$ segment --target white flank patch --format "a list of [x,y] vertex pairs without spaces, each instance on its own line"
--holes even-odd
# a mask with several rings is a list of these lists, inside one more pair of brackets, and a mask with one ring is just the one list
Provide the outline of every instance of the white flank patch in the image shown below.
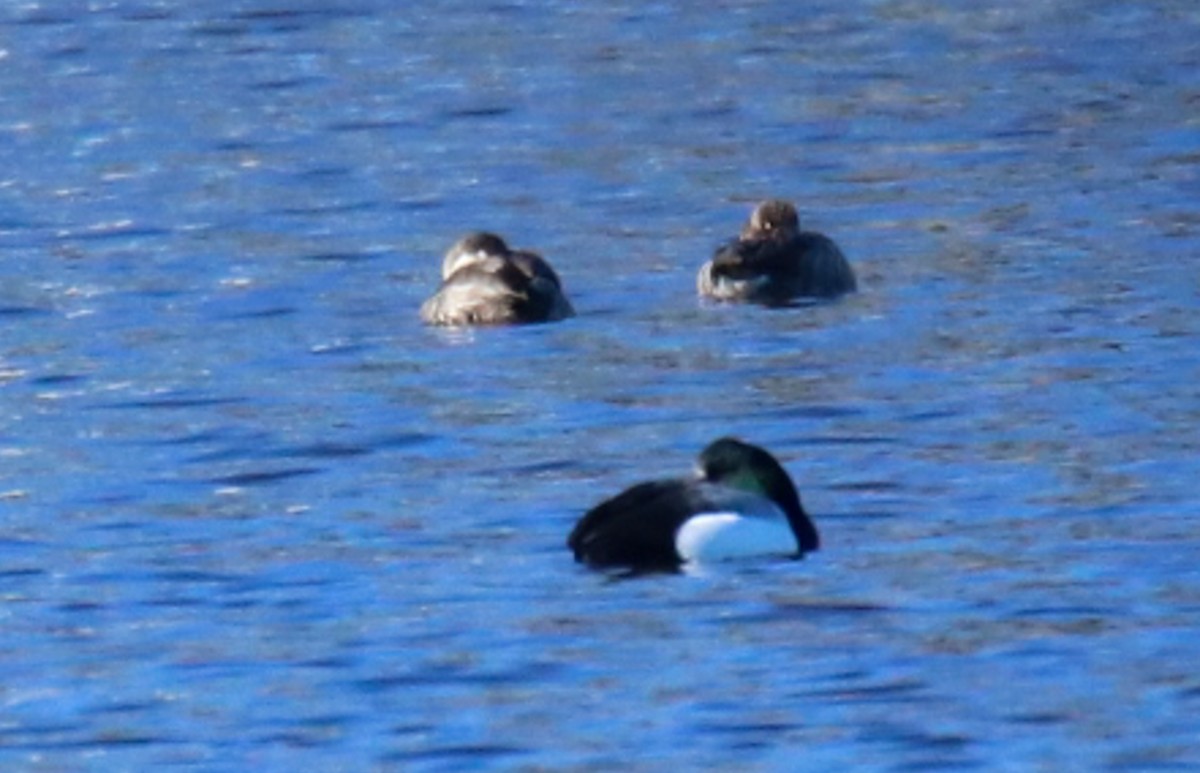
[[719,277],[713,287],[713,295],[720,299],[737,299],[761,290],[770,284],[770,276],[761,275],[748,279],[733,279],[726,277]]
[[698,515],[686,521],[680,528],[675,538],[676,550],[685,561],[716,561],[766,555],[794,555],[800,547],[785,518],[767,519],[730,513],[713,513]]

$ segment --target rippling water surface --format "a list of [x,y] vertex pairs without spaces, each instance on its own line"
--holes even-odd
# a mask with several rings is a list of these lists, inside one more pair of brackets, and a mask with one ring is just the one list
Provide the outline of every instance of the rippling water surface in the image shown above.
[[[596,3],[146,2],[9,3],[0,12],[0,766],[13,770],[282,769],[1187,770],[1200,763],[1200,535],[1195,487],[1200,474],[1200,10],[1191,2],[850,2]],[[770,447],[794,474],[826,546],[806,561],[713,567],[697,574],[616,581],[574,566],[562,542],[575,517],[639,478],[685,473],[700,446],[727,433]],[[765,195],[795,199],[809,225],[837,238],[858,270],[862,292],[841,302],[777,310],[700,304],[693,295],[694,269]],[[441,251],[475,227],[543,251],[561,271],[580,316],[540,328],[447,332],[421,328],[415,309],[436,284]]]

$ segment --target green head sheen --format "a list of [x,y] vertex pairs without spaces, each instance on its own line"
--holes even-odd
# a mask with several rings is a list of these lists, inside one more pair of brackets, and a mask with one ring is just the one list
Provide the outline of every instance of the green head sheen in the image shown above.
[[797,534],[802,551],[816,550],[820,543],[815,528],[801,505],[799,495],[788,473],[770,453],[763,449],[730,437],[715,440],[701,452],[698,464],[701,476],[706,480],[764,496],[776,503],[786,514]]

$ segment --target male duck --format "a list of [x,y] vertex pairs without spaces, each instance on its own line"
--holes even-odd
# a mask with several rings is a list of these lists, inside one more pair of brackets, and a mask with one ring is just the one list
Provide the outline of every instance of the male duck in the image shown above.
[[841,251],[831,239],[819,233],[800,230],[797,211],[791,203],[780,200],[767,200],[758,205],[738,238],[718,248],[713,258],[702,266],[697,277],[697,288],[701,295],[720,300],[742,300],[779,305],[800,296],[828,298],[855,291],[857,286],[854,272]]
[[452,326],[533,323],[560,320],[574,315],[574,310],[563,292],[559,276],[539,254],[523,250],[511,250],[499,236],[485,232],[475,232],[467,235],[453,245],[444,258],[442,272],[443,281],[437,292],[421,305],[420,315],[427,324]]
[[803,508],[793,482],[778,461],[762,448],[728,437],[711,442],[699,455],[695,479],[668,479],[640,483],[594,507],[579,520],[566,542],[577,560],[594,567],[621,567],[636,571],[672,571],[687,563],[766,555],[798,556],[819,549],[818,531]]

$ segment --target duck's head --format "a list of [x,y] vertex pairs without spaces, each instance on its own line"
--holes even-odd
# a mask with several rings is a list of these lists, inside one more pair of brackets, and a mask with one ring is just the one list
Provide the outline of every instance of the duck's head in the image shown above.
[[503,239],[494,233],[486,232],[473,232],[459,239],[447,252],[444,259],[442,269],[442,278],[447,279],[456,271],[468,265],[480,262],[491,257],[504,257],[510,253],[510,249]]
[[742,233],[743,238],[770,236],[775,237],[790,237],[799,232],[799,218],[796,208],[789,202],[776,199],[772,199],[761,202],[757,205]]
[[798,492],[789,475],[779,462],[766,450],[731,437],[725,437],[712,442],[700,454],[697,465],[697,474],[702,480],[763,496],[771,500],[783,510],[792,526],[802,552],[818,550],[819,537],[815,527],[802,507]]

